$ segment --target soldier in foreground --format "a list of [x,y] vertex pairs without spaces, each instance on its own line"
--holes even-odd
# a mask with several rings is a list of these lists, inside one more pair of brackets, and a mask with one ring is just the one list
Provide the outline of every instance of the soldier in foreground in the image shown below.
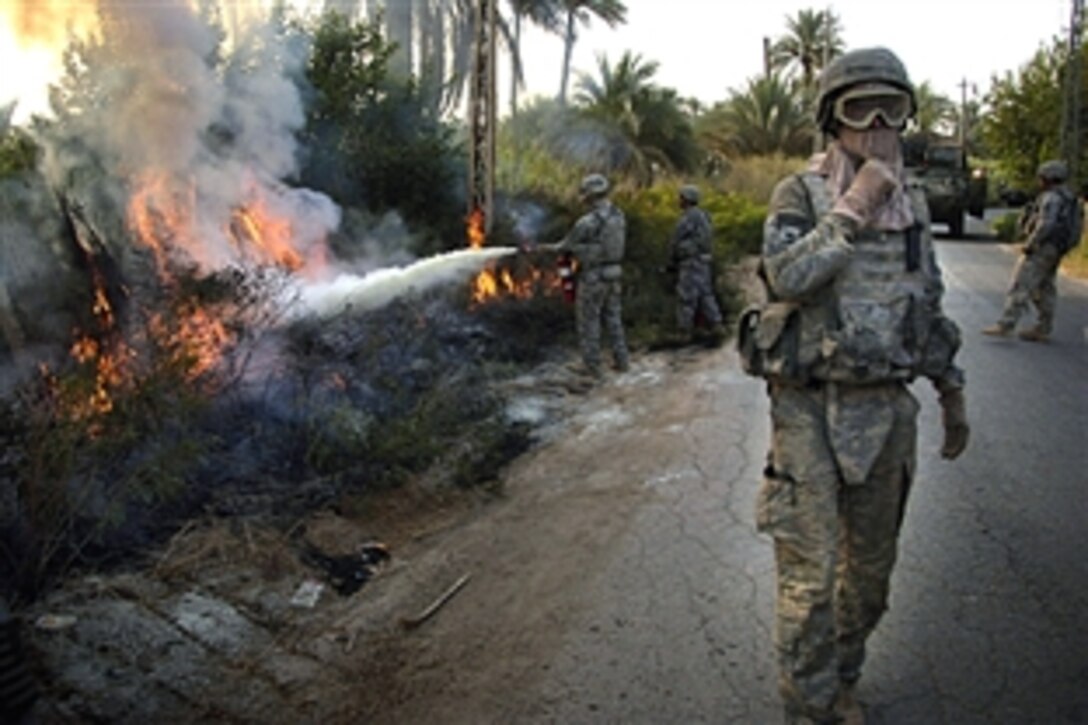
[[671,268],[676,272],[676,292],[678,300],[676,323],[680,342],[692,342],[696,318],[701,313],[706,322],[711,325],[711,335],[718,343],[726,336],[722,324],[722,316],[714,294],[712,260],[712,227],[708,214],[699,207],[699,191],[694,185],[684,185],[679,191],[679,202],[682,214],[670,242],[671,254]]
[[1017,264],[1001,317],[996,324],[983,329],[984,334],[995,336],[1008,336],[1013,332],[1019,319],[1028,310],[1029,302],[1034,304],[1038,314],[1037,325],[1018,333],[1021,339],[1037,342],[1047,342],[1052,331],[1057,299],[1055,280],[1061,258],[1079,244],[1083,225],[1083,215],[1080,201],[1067,184],[1068,172],[1066,165],[1062,161],[1052,160],[1040,165],[1037,174],[1041,190],[1037,199],[1027,213],[1021,228],[1022,236],[1025,240],[1021,257]]
[[914,89],[899,58],[884,47],[851,51],[831,62],[821,77],[817,106],[817,123],[831,139],[826,153],[815,157],[807,171],[782,180],[773,193],[765,226],[760,270],[769,302],[743,312],[738,340],[745,369],[767,380],[772,426],[771,446],[757,503],[757,527],[774,538],[777,575],[775,642],[780,675],[779,686],[789,723],[863,722],[862,710],[852,695],[865,658],[866,642],[884,612],[906,500],[916,468],[917,403],[907,386],[917,375],[929,378],[938,390],[945,433],[941,454],[949,460],[960,455],[968,442],[963,373],[954,363],[960,331],[941,311],[942,285],[923,194],[905,183],[899,135],[916,108]]
[[574,255],[577,265],[576,321],[583,365],[582,372],[593,378],[601,378],[601,333],[602,321],[609,335],[615,369],[622,372],[629,368],[629,357],[622,321],[622,263],[625,245],[626,223],[624,214],[608,199],[609,183],[602,174],[590,174],[581,181],[579,192],[582,202],[590,207],[590,211],[580,217],[565,238],[551,248],[556,252],[569,251]]

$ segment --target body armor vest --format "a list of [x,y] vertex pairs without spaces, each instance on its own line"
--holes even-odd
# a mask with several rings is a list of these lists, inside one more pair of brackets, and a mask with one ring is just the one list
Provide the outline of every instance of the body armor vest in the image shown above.
[[[933,320],[926,298],[927,288],[936,270],[928,269],[930,252],[921,247],[929,238],[922,234],[922,224],[928,220],[928,211],[912,193],[916,221],[914,226],[902,231],[864,230],[851,241],[854,251],[849,263],[813,304],[799,308],[800,321],[798,353],[800,368],[816,379],[856,384],[913,378],[922,359],[927,336]],[[813,206],[813,223],[830,211],[831,201],[824,178],[815,174],[803,174],[802,178]]]

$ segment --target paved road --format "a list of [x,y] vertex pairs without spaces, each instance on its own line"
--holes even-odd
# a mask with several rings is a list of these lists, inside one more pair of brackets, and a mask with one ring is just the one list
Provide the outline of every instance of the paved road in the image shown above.
[[[996,318],[1015,256],[993,242],[944,239],[938,249],[947,275],[947,308],[966,332],[962,359],[969,376],[969,410],[974,426],[971,447],[957,463],[941,462],[935,396],[927,383],[915,386],[923,403],[918,480],[909,507],[889,613],[871,642],[870,659],[860,689],[874,723],[1088,723],[1088,476],[1088,294],[1085,285],[1062,279],[1058,327],[1051,345],[989,340],[976,331]],[[608,561],[582,581],[584,601],[594,602],[557,629],[563,640],[525,690],[507,691],[492,709],[468,709],[493,721],[665,723],[772,723],[780,720],[770,649],[773,570],[769,541],[752,531],[753,500],[767,440],[766,406],[760,385],[738,374],[730,352],[692,366],[674,404],[685,419],[662,420],[658,435],[661,452],[653,471],[639,470],[640,484],[655,494],[639,507]]]
[[[395,566],[351,598],[326,597],[313,612],[288,606],[298,576],[268,579],[268,563],[237,570],[221,553],[201,564],[195,581],[159,568],[143,577],[90,578],[42,604],[46,611],[74,614],[77,624],[63,632],[35,632],[33,642],[62,702],[39,722],[450,723],[778,723],[781,717],[771,649],[774,574],[770,540],[753,531],[754,501],[769,434],[763,386],[740,373],[731,350],[638,356],[632,371],[573,401],[574,412],[510,470],[506,496],[479,508],[458,525],[420,526],[431,534],[374,530],[380,519],[354,523],[394,543]],[[940,461],[936,399],[927,382],[916,385],[922,408],[918,478],[909,504],[889,612],[873,638],[860,692],[875,724],[1088,723],[1088,428],[1088,286],[1063,279],[1054,343],[1041,345],[985,338],[976,332],[997,316],[1015,257],[999,245],[978,239],[941,241],[949,312],[963,327],[972,443],[960,461]],[[408,632],[397,625],[462,573],[472,573],[472,581],[431,620]],[[347,520],[326,516],[325,527],[347,540],[359,533]],[[548,399],[538,378],[521,401],[528,410]],[[226,545],[210,531],[210,552]]]

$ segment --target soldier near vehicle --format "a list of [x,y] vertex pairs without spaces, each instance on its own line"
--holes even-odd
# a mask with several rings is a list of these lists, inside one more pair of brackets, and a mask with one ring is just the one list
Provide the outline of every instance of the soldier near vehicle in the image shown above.
[[711,335],[717,341],[724,339],[725,333],[722,324],[722,315],[714,294],[712,255],[712,242],[713,232],[709,215],[699,207],[699,189],[692,185],[685,185],[678,191],[679,203],[682,213],[670,242],[670,269],[676,276],[677,311],[676,316],[677,333],[681,342],[690,342],[693,338],[695,324],[700,315],[711,327]]
[[767,380],[772,428],[770,451],[757,501],[757,527],[774,538],[777,578],[774,642],[779,666],[779,688],[789,722],[858,722],[863,714],[853,695],[865,658],[867,639],[885,612],[898,537],[916,464],[918,402],[907,387],[918,376],[929,378],[938,391],[945,434],[941,455],[949,460],[960,455],[968,443],[963,371],[953,361],[959,346],[959,329],[942,311],[943,286],[932,239],[928,210],[921,190],[906,182],[899,134],[916,109],[914,89],[898,56],[885,48],[850,51],[834,60],[821,75],[816,120],[830,140],[826,153],[814,157],[808,170],[780,181],[773,193],[765,223],[760,273],[769,302],[743,312],[737,340],[745,370]]
[[622,372],[629,368],[629,354],[626,344],[622,318],[622,263],[625,249],[626,221],[624,213],[608,199],[610,184],[603,175],[595,173],[584,177],[579,188],[580,200],[591,209],[579,218],[565,238],[551,247],[554,251],[573,253],[577,267],[576,321],[584,373],[595,378],[601,377],[601,325],[609,335],[614,368]]
[[1052,331],[1057,304],[1056,276],[1062,257],[1078,245],[1083,229],[1083,211],[1081,202],[1067,184],[1068,170],[1063,161],[1051,160],[1040,165],[1037,174],[1041,191],[1035,201],[1024,210],[1020,226],[1020,238],[1025,240],[1020,258],[1013,273],[1011,286],[1007,294],[1002,315],[996,324],[983,329],[984,334],[995,336],[1007,336],[1012,334],[1021,316],[1027,312],[1030,303],[1035,305],[1038,317],[1036,326],[1019,332],[1020,339],[1037,342],[1047,341]]

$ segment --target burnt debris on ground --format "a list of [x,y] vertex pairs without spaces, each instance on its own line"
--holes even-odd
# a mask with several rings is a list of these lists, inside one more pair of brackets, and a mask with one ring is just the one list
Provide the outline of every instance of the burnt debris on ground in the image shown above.
[[[398,298],[382,309],[355,314],[348,310],[328,320],[304,319],[236,345],[229,375],[189,382],[177,369],[138,379],[140,389],[117,395],[108,419],[121,424],[106,431],[54,422],[56,389],[35,378],[8,402],[2,418],[5,454],[0,472],[19,496],[0,513],[0,567],[13,599],[33,597],[60,571],[130,562],[162,543],[194,516],[256,517],[286,528],[310,511],[336,506],[342,496],[392,488],[435,468],[442,483],[464,487],[494,479],[503,465],[531,445],[531,426],[506,416],[507,404],[497,383],[561,353],[571,311],[556,299],[500,300],[476,308],[464,289],[444,289]],[[33,505],[47,494],[49,507]]]

